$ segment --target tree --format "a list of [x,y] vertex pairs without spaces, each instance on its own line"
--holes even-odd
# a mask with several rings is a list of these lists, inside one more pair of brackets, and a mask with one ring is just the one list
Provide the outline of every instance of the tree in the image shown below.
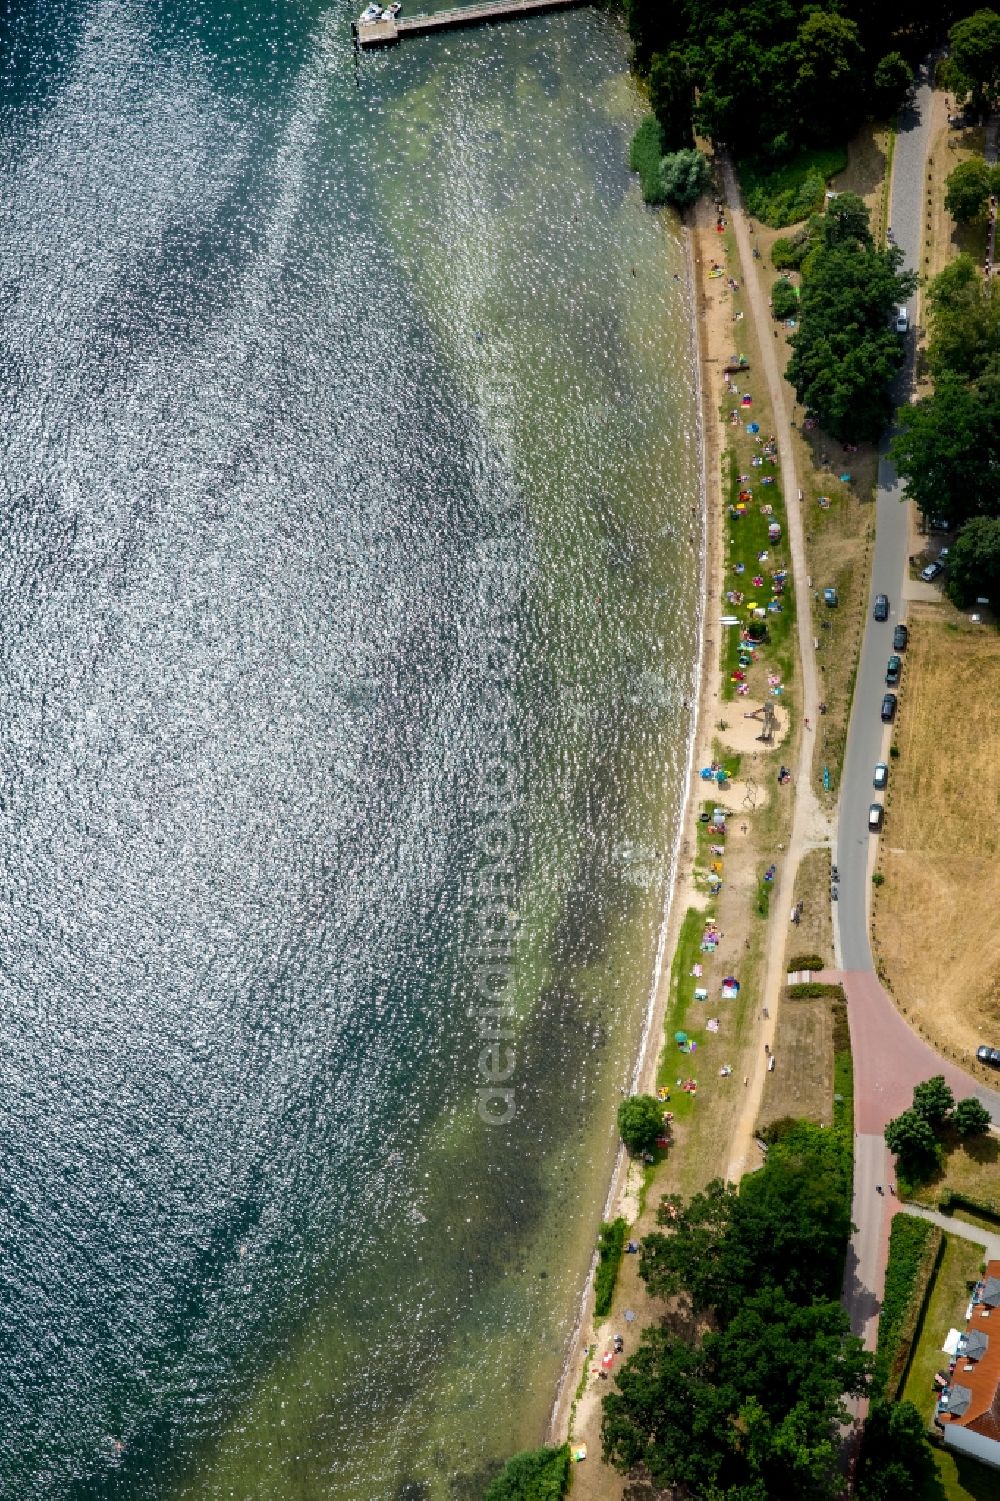
[[685,1290],[696,1309],[703,1310],[717,1306],[730,1279],[743,1271],[734,1256],[730,1230],[738,1191],[716,1178],[685,1207],[678,1195],[664,1196],[658,1211],[658,1223],[670,1227],[670,1235],[654,1232],[643,1239],[640,1273],[652,1296],[666,1297]]
[[853,246],[859,249],[869,249],[873,245],[868,212],[863,200],[854,193],[844,192],[831,199],[821,220],[823,243],[828,246]]
[[899,1170],[908,1178],[918,1178],[930,1171],[939,1159],[939,1149],[934,1131],[926,1119],[914,1110],[909,1109],[887,1123],[884,1132],[886,1144],[897,1157]]
[[970,1096],[959,1101],[955,1108],[954,1124],[962,1137],[973,1137],[987,1134],[990,1128],[992,1118],[989,1112],[976,1097]]
[[860,94],[859,81],[862,75],[862,53],[855,21],[833,11],[814,9],[809,12],[799,28],[793,46],[795,75],[793,88],[799,116],[808,135],[821,140],[833,138],[839,134],[845,120],[853,118],[857,112]]
[[687,65],[681,52],[675,48],[664,54],[659,52],[652,58],[648,79],[650,105],[660,125],[665,152],[671,152],[691,148],[693,144],[692,121],[693,89]]
[[932,372],[937,379],[947,373],[964,376],[968,382],[979,381],[1000,354],[1000,286],[992,279],[985,281],[970,255],[961,255],[947,265],[928,287],[931,335],[929,353]]
[[484,1501],[561,1501],[568,1487],[570,1466],[568,1445],[563,1445],[557,1448],[543,1448],[532,1451],[523,1451],[513,1456],[486,1491]]
[[665,201],[681,209],[691,206],[706,190],[710,181],[710,171],[706,157],[699,151],[692,149],[673,152],[663,157],[660,167],[662,188]]
[[960,531],[951,553],[947,587],[948,594],[957,605],[964,606],[981,597],[1000,600],[1000,517],[976,517],[966,522]]
[[856,1477],[856,1493],[860,1501],[893,1501],[922,1494],[925,1482],[934,1474],[934,1460],[927,1437],[925,1420],[913,1403],[876,1400],[871,1404],[865,1425]]
[[874,71],[872,100],[875,117],[887,119],[895,115],[902,107],[909,95],[914,83],[914,76],[912,68],[898,51],[891,51],[881,58]]
[[915,1085],[913,1093],[912,1109],[925,1120],[932,1129],[936,1131],[946,1123],[954,1107],[954,1094],[941,1074]]
[[1000,15],[990,9],[981,9],[956,23],[949,32],[949,61],[951,74],[958,91],[970,94],[975,108],[982,110],[990,105],[1000,86]]
[[917,276],[902,270],[902,254],[895,246],[884,250],[873,245],[863,204],[853,195],[845,194],[832,202],[824,223],[823,239],[804,264],[798,329],[789,342],[793,351],[786,371],[800,401],[817,415],[823,426],[838,440],[875,439],[883,431],[891,411],[889,383],[903,360],[903,347],[891,327],[892,310],[915,290]]
[[890,451],[909,494],[925,516],[945,513],[956,526],[978,515],[996,515],[1000,510],[1000,494],[994,478],[1000,459],[1000,381],[986,379],[977,387],[955,374],[947,372],[938,377],[934,394],[898,411],[898,430]]
[[982,157],[973,157],[958,164],[948,176],[946,185],[945,206],[958,223],[968,223],[983,216],[992,190],[993,176],[990,168]]
[[780,278],[772,285],[771,296],[771,301],[773,316],[782,321],[790,317],[798,310],[798,297],[794,286],[785,278]]
[[621,1102],[617,1114],[617,1122],[620,1135],[628,1151],[634,1155],[650,1152],[664,1129],[663,1106],[655,1097],[648,1095],[635,1095]]

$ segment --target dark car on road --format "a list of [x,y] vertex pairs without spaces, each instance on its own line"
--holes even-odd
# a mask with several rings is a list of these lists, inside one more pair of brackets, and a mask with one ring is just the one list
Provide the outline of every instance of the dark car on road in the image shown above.
[[889,616],[889,602],[888,597],[884,594],[880,593],[875,596],[873,615],[876,621],[883,622],[887,621]]
[[893,639],[893,650],[897,652],[905,650],[908,643],[908,627],[904,624],[899,624],[894,628]]
[[895,686],[900,682],[901,668],[901,660],[899,656],[894,654],[888,659],[885,677],[886,684],[890,686]]
[[897,696],[892,693],[888,693],[883,696],[881,711],[881,718],[884,723],[891,723],[895,717],[897,705]]
[[921,580],[928,583],[932,582],[938,578],[944,571],[944,564],[938,560],[935,560],[922,569],[920,575]]

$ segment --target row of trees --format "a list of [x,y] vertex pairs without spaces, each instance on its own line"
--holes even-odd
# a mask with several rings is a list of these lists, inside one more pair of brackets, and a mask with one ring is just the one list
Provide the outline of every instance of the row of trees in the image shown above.
[[802,267],[802,290],[799,305],[799,327],[790,340],[792,352],[786,372],[800,402],[816,415],[826,430],[842,441],[875,440],[883,430],[891,416],[890,382],[904,359],[903,345],[891,326],[894,308],[912,293],[916,285],[916,274],[902,271],[902,252],[895,246],[883,248],[874,243],[864,202],[854,194],[845,193],[830,202],[826,215],[814,217],[789,251]]
[[788,1122],[775,1129],[766,1165],[735,1188],[716,1181],[686,1204],[676,1197],[664,1198],[658,1215],[662,1229],[644,1239],[640,1271],[654,1296],[683,1295],[688,1326],[681,1335],[661,1326],[645,1331],[641,1345],[620,1371],[617,1391],[605,1398],[602,1431],[605,1456],[622,1471],[643,1464],[655,1484],[693,1498],[731,1496],[756,1501],[775,1496],[820,1498],[836,1494],[840,1483],[836,1465],[844,1395],[867,1391],[871,1361],[850,1330],[838,1296],[849,1229],[850,1159],[836,1134],[811,1124]]
[[896,1156],[899,1174],[911,1182],[921,1181],[939,1165],[942,1153],[941,1135],[950,1129],[963,1138],[987,1134],[992,1117],[976,1097],[970,1096],[956,1103],[953,1092],[941,1074],[919,1084],[914,1089],[911,1107],[889,1122],[884,1133],[887,1145]]
[[667,151],[690,146],[692,128],[717,141],[739,142],[741,154],[780,158],[799,146],[843,140],[867,113],[882,117],[895,113],[912,85],[913,73],[907,58],[921,55],[927,38],[942,22],[942,6],[916,0],[905,8],[866,4],[859,0],[844,0],[836,6],[817,6],[814,0],[748,0],[737,6],[729,0],[623,0],[639,68],[648,75],[652,105],[664,131]]
[[900,410],[892,454],[900,475],[925,518],[944,517],[959,533],[950,558],[948,589],[956,604],[963,605],[981,595],[1000,598],[1000,289],[994,279],[984,280],[972,258],[960,255],[933,280],[927,291],[930,332],[928,363],[934,379],[933,393]]

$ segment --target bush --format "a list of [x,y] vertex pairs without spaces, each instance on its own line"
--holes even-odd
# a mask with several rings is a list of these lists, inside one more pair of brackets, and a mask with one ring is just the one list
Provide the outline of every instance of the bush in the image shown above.
[[663,137],[661,128],[654,115],[649,115],[640,124],[631,143],[629,160],[630,168],[638,174],[643,198],[649,204],[662,204],[665,200],[660,166],[663,156]]
[[820,970],[826,967],[826,962],[820,955],[813,953],[795,955],[787,961],[788,972]]
[[792,316],[797,312],[798,304],[798,298],[795,287],[785,278],[779,278],[772,286],[771,295],[772,313],[775,318],[782,321]]
[[636,1095],[622,1101],[617,1111],[617,1122],[620,1136],[628,1151],[633,1155],[640,1155],[651,1151],[664,1129],[662,1104],[654,1097],[649,1095]]
[[484,1501],[559,1501],[565,1496],[569,1483],[570,1461],[568,1444],[557,1448],[543,1448],[533,1451],[523,1451],[513,1456],[486,1491]]
[[738,171],[748,212],[774,229],[794,224],[820,209],[824,202],[827,180],[847,167],[847,152],[843,146],[825,149],[801,151],[784,164],[776,167],[766,162],[745,160],[739,164]]
[[845,988],[840,984],[811,981],[792,984],[787,987],[787,995],[789,999],[829,998],[840,1001],[846,1001]]
[[605,1317],[610,1311],[614,1291],[623,1255],[627,1226],[626,1219],[619,1217],[612,1222],[602,1224],[599,1235],[598,1244],[599,1259],[595,1277],[595,1316]]
[[975,1096],[960,1100],[954,1110],[954,1124],[961,1137],[973,1137],[988,1134],[991,1123],[991,1115]]
[[706,190],[710,181],[710,172],[707,159],[701,152],[692,149],[675,152],[664,156],[660,163],[660,181],[664,200],[680,209],[691,207]]
[[929,1221],[898,1213],[892,1222],[882,1310],[879,1321],[874,1382],[875,1393],[895,1395],[909,1359],[909,1350],[930,1281],[945,1242],[941,1230]]
[[985,216],[986,209],[993,186],[993,173],[983,157],[973,157],[958,164],[948,176],[946,184],[945,205],[948,211],[958,223],[967,223]]

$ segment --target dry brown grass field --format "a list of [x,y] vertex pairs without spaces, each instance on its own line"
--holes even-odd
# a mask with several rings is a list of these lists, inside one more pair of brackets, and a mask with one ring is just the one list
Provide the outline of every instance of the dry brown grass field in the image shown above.
[[901,1009],[943,1053],[967,1063],[980,1042],[1000,1046],[1000,930],[995,919],[1000,899],[1000,711],[1000,638],[992,627],[974,626],[947,606],[916,606],[912,609],[910,646],[906,654],[895,743],[900,755],[892,760],[878,867],[885,881],[876,891],[874,929],[878,964]]

